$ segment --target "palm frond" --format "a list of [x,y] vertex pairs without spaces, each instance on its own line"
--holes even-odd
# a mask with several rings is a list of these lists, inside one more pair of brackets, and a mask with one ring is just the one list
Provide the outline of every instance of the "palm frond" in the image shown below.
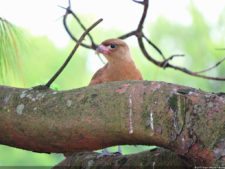
[[21,60],[22,58],[19,51],[20,41],[19,35],[21,34],[21,31],[15,26],[8,21],[2,18],[0,18],[0,82],[3,82],[10,81],[9,78],[17,79],[22,73]]

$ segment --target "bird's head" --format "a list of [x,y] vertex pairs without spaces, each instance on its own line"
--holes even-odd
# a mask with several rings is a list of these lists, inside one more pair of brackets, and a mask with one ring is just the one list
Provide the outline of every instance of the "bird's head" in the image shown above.
[[119,39],[109,39],[104,41],[97,47],[96,52],[98,53],[102,53],[106,58],[109,62],[117,62],[123,60],[127,60],[131,61],[133,59],[131,59],[128,45],[123,41]]

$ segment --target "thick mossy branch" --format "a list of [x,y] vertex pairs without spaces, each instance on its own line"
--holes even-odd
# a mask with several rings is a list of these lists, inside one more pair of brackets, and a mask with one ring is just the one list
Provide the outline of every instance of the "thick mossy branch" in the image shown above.
[[187,161],[181,157],[177,156],[176,154],[164,149],[154,149],[154,150],[142,152],[137,154],[125,155],[117,155],[99,158],[99,154],[94,152],[84,152],[74,153],[56,166],[52,168],[55,169],[68,169],[68,167],[71,169],[83,168],[96,169],[96,168],[101,169],[106,169],[104,168],[111,169],[122,169],[135,168],[142,169],[151,168],[155,169],[160,168],[172,168],[174,169],[179,168],[186,169],[191,168],[194,166],[190,164]]
[[46,89],[20,89],[0,86],[0,143],[2,144],[39,152],[71,152],[83,150],[94,150],[106,147],[120,144],[141,145],[155,145],[167,148],[177,153],[190,159],[195,163],[206,165],[224,164],[225,141],[225,98],[223,94],[213,94],[187,87],[160,82],[136,81],[126,81],[98,85],[67,91],[58,92]]

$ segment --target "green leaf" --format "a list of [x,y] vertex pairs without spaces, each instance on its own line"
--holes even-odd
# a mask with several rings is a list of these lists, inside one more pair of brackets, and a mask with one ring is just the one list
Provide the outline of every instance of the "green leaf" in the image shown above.
[[22,73],[21,59],[20,50],[22,39],[21,37],[22,33],[19,29],[8,21],[2,18],[0,18],[0,82],[2,83],[6,83],[10,81],[10,80],[14,80],[20,77]]

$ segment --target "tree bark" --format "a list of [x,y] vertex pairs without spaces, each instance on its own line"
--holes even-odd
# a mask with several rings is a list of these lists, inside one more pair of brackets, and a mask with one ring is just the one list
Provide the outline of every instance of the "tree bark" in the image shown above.
[[168,150],[158,148],[150,151],[147,151],[136,154],[126,155],[118,155],[103,157],[99,158],[99,154],[94,152],[84,152],[74,153],[69,157],[68,157],[63,161],[54,167],[52,168],[55,169],[68,169],[69,166],[71,168],[69,169],[76,168],[80,168],[97,169],[95,168],[101,169],[105,168],[110,169],[128,169],[133,168],[144,169],[148,168],[149,169],[166,168],[181,169],[179,168],[186,169],[194,167],[190,164],[183,158],[173,153]]
[[218,94],[204,92],[193,88],[160,82],[138,81],[126,81],[103,84],[67,91],[63,91],[59,92],[46,89],[41,90],[35,89],[22,89],[0,86],[0,143],[2,144],[38,152],[55,152],[62,153],[86,150],[95,150],[110,146],[127,144],[134,145],[155,145],[169,149],[177,154],[181,155],[188,159],[195,164],[207,166],[221,166],[225,165],[225,98],[222,93]]

